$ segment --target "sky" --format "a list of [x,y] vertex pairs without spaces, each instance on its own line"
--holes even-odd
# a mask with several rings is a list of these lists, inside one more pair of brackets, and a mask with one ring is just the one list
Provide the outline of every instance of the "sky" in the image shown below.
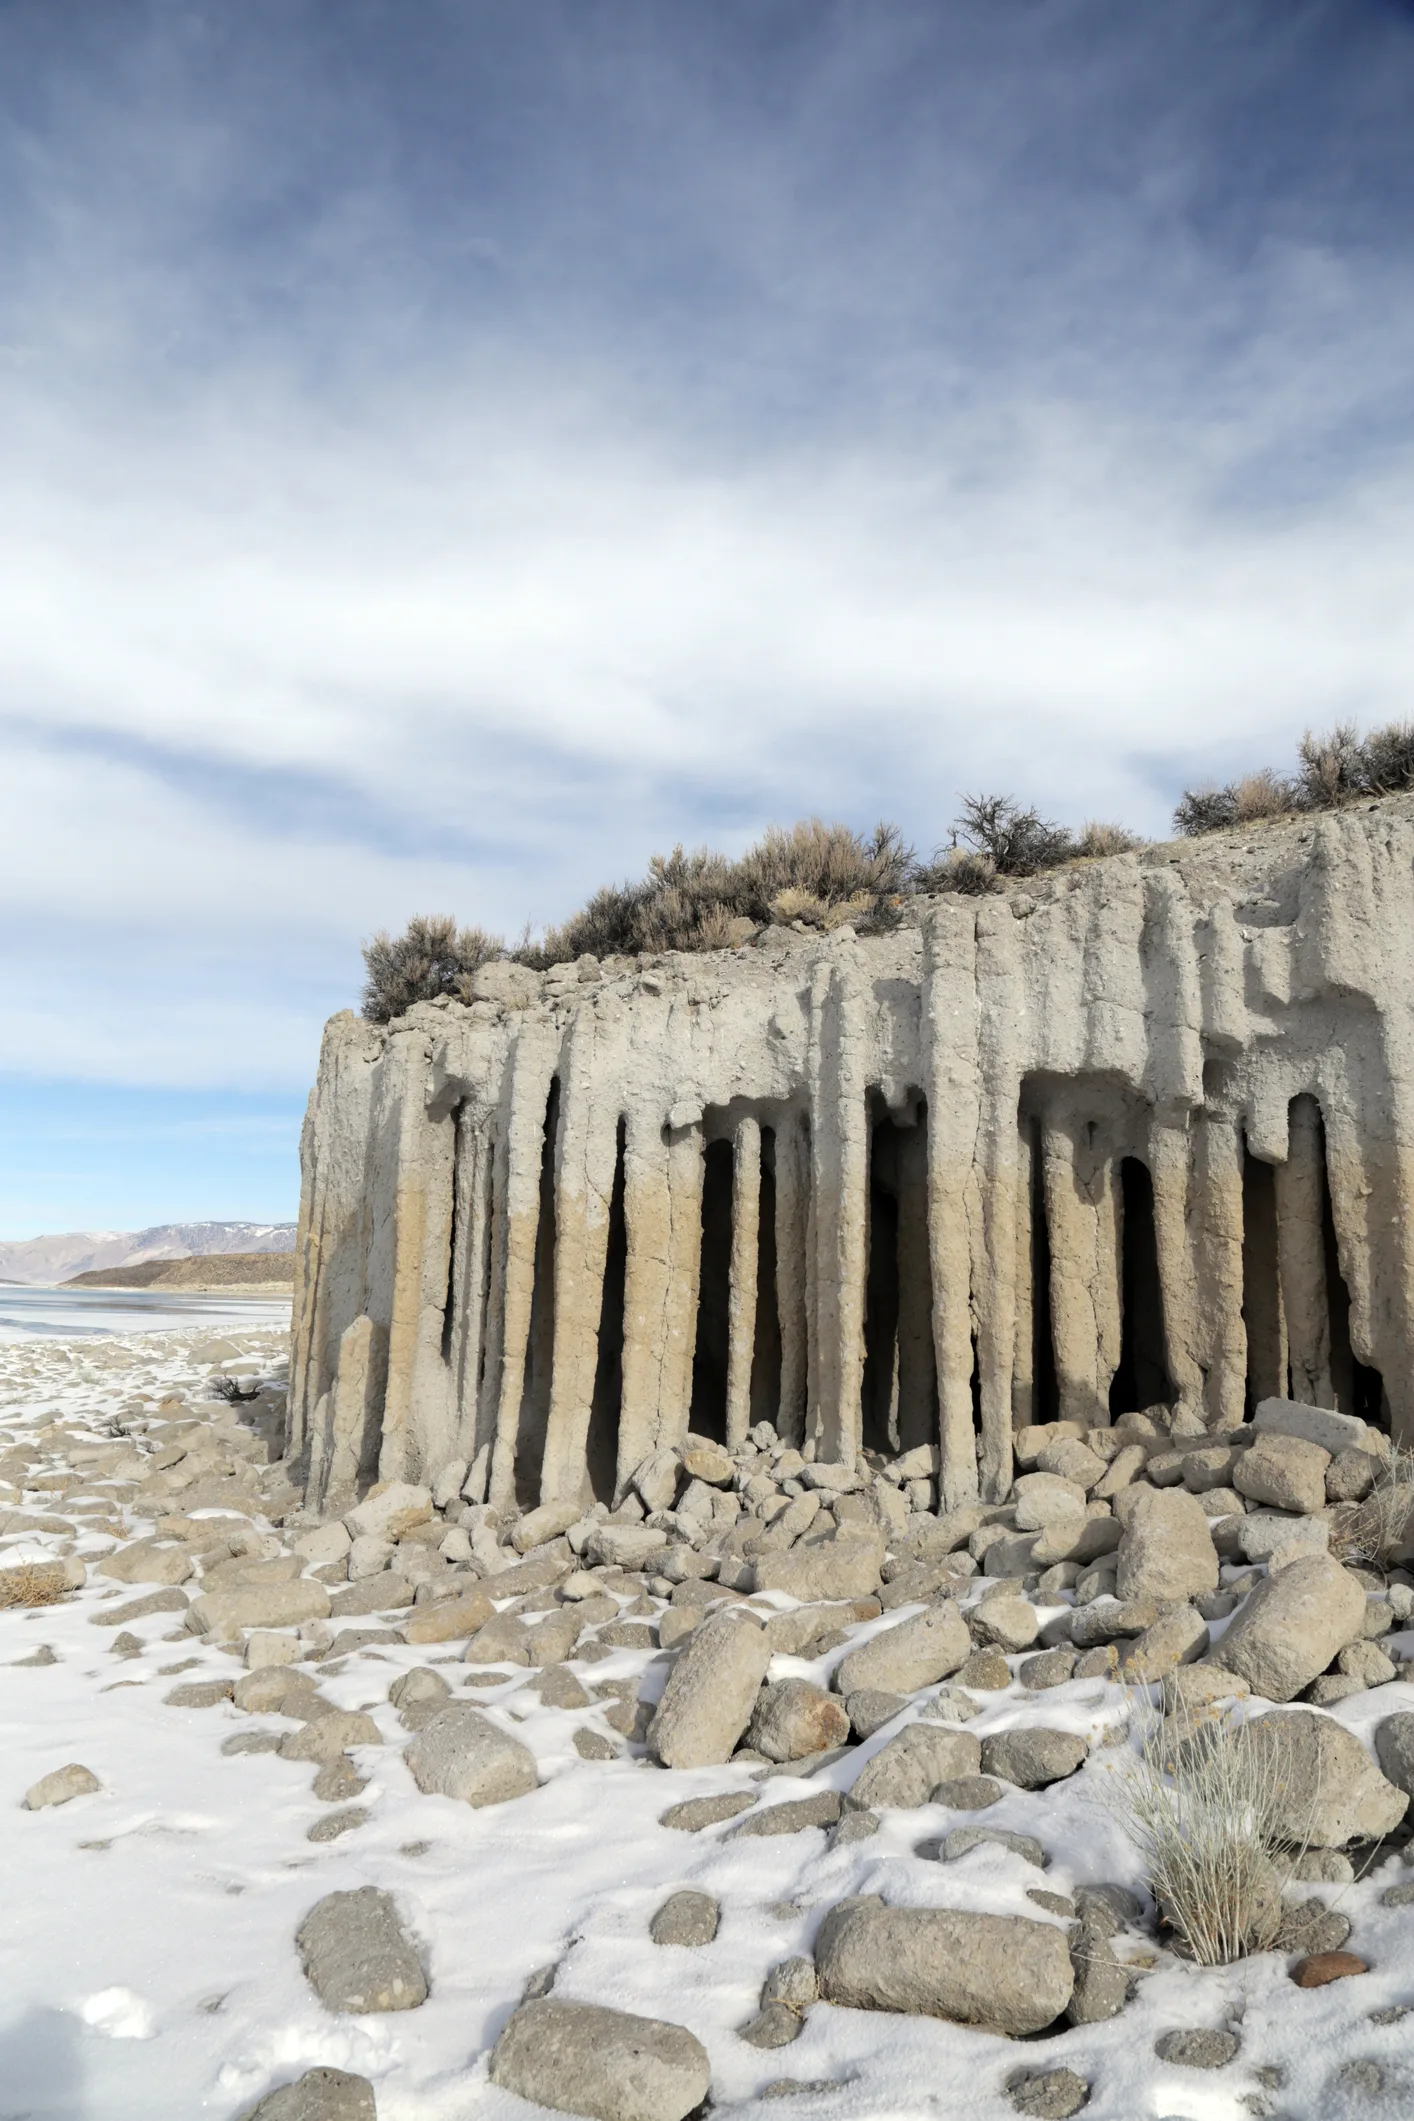
[[1005,789],[1067,824],[1108,817],[1161,836],[1183,786],[1289,758],[1304,728],[1404,718],[1414,689],[1414,3],[1373,0],[514,0],[0,0],[0,1159],[0,1237],[190,1218],[293,1218],[299,1121],[327,1015],[357,1003],[364,938],[441,909],[518,938],[678,841],[741,850],[771,821],[893,818],[924,852],[944,840],[963,793]]

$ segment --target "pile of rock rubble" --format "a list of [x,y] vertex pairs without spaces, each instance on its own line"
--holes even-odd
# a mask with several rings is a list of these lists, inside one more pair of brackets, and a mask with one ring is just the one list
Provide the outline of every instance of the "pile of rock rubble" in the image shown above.
[[[1118,1885],[1049,1892],[1044,1836],[987,1823],[999,1803],[1093,1770],[1091,1751],[1125,1735],[1126,1689],[1147,1689],[1163,1713],[1191,1718],[1229,1701],[1290,1705],[1279,1730],[1297,1880],[1335,1881],[1401,1850],[1414,1772],[1414,1716],[1393,1692],[1370,1751],[1328,1710],[1353,1694],[1414,1680],[1414,1585],[1406,1571],[1345,1562],[1351,1514],[1389,1477],[1387,1439],[1354,1418],[1285,1401],[1264,1402],[1249,1426],[1217,1436],[1159,1408],[1089,1432],[1063,1422],[1020,1432],[1010,1498],[935,1515],[935,1452],[849,1468],[814,1462],[762,1424],[734,1454],[702,1437],[648,1458],[615,1508],[548,1503],[511,1518],[462,1497],[467,1467],[449,1464],[430,1487],[387,1484],[325,1522],[306,1514],[279,1461],[280,1393],[270,1387],[247,1405],[213,1410],[170,1403],[114,1424],[110,1438],[57,1430],[0,1457],[12,1500],[0,1534],[63,1525],[116,1536],[95,1571],[113,1590],[91,1615],[127,1655],[138,1622],[159,1613],[239,1660],[238,1673],[173,1688],[174,1706],[231,1704],[254,1720],[223,1747],[308,1762],[329,1805],[324,1839],[359,1828],[360,1748],[384,1743],[376,1722],[323,1696],[319,1675],[380,1644],[426,1645],[437,1660],[402,1672],[391,1689],[416,1787],[477,1806],[520,1800],[538,1786],[537,1761],[499,1705],[517,1685],[573,1720],[575,1749],[588,1761],[627,1753],[663,1770],[742,1768],[714,1795],[675,1799],[664,1781],[664,1827],[735,1836],[822,1832],[834,1846],[871,1837],[885,1812],[943,1806],[954,1818],[916,1853],[946,1864],[993,1840],[1035,1867],[1034,1918],[845,1898],[824,1914],[812,1953],[777,1966],[742,2037],[761,2047],[789,2046],[815,2004],[935,2015],[1019,2038],[1120,2013],[1161,1941],[1157,1909]],[[512,2015],[491,2058],[495,2081],[553,2110],[680,2121],[709,2095],[708,2055],[688,2028],[554,1996],[553,1969]],[[331,2011],[415,2010],[428,1996],[427,1973],[389,1895],[372,1888],[327,1896],[308,1913],[297,1941],[309,1981]],[[1301,1981],[1362,1972],[1344,1916],[1290,1894],[1280,1941]],[[261,2121],[361,2121],[375,2110],[364,2080],[320,2069],[260,2105]],[[678,1891],[657,1910],[651,1934],[667,1950],[709,1944],[719,1915],[711,1895]],[[1078,2112],[1089,2089],[1072,2071],[1026,2068],[1008,2079],[1017,2110],[1040,2115]],[[1077,1680],[1114,1686],[1089,1739],[1046,1708]],[[1170,2060],[1211,2068],[1230,2060],[1232,2035],[1178,2028]],[[94,1780],[70,1762],[27,1793],[32,1807],[66,1801]],[[1024,1708],[1011,1726],[979,1740],[966,1726],[1003,1692]],[[655,1685],[594,1679],[615,1650],[639,1650]],[[72,1552],[47,1563],[58,1596],[88,1574]],[[820,1777],[859,1756],[810,1794],[774,1798],[773,1780]],[[1248,1742],[1271,1743],[1277,1719],[1253,1718]],[[1394,1884],[1386,1903],[1414,1902],[1414,1887]],[[778,1668],[807,1659],[816,1677]]]

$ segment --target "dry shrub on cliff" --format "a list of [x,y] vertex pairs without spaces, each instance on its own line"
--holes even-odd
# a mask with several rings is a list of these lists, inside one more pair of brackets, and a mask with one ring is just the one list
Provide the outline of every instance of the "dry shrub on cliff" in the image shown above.
[[1139,1750],[1116,1765],[1101,1792],[1143,1860],[1156,1902],[1189,1956],[1202,1965],[1220,1965],[1272,1947],[1282,1919],[1281,1885],[1291,1868],[1289,1802],[1279,1750],[1242,1744],[1239,1721],[1230,1710],[1182,1712],[1161,1719],[1142,1696],[1133,1703],[1132,1723],[1140,1738]]
[[380,931],[362,948],[367,975],[362,1000],[363,1016],[376,1023],[386,1023],[404,1014],[415,1002],[445,995],[464,1002],[470,1001],[473,975],[482,964],[505,955],[503,941],[477,927],[459,928],[451,916],[414,916],[400,937]]
[[1184,793],[1174,813],[1175,828],[1181,835],[1192,836],[1265,818],[1332,809],[1348,801],[1414,790],[1414,724],[1395,722],[1361,737],[1354,724],[1344,722],[1322,736],[1307,732],[1299,745],[1297,772],[1291,779],[1266,768],[1223,786],[1207,783]]
[[1076,852],[1086,859],[1100,859],[1123,853],[1137,851],[1144,843],[1142,839],[1116,823],[1091,819],[1083,825],[1076,844]]

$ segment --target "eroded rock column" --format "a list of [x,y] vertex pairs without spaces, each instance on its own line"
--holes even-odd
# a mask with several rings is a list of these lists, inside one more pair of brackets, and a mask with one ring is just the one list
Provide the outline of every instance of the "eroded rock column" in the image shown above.
[[1313,1096],[1302,1095],[1291,1101],[1287,1161],[1277,1167],[1275,1179],[1282,1302],[1287,1328],[1292,1387],[1296,1399],[1321,1407],[1333,1407],[1328,1285],[1326,1277],[1323,1222],[1325,1178],[1320,1110]]
[[806,1275],[808,1224],[809,1153],[802,1115],[790,1111],[782,1116],[775,1130],[775,1268],[781,1351],[780,1396],[777,1426],[782,1437],[797,1446],[804,1441],[807,1385],[807,1318]]
[[500,1509],[515,1502],[515,1472],[535,1288],[536,1255],[541,1216],[541,1182],[548,1098],[559,1042],[543,1036],[519,1039],[513,1056],[507,1144],[506,1201],[502,1238],[503,1264],[499,1280],[503,1292],[500,1372],[489,1500]]
[[978,1473],[973,1411],[972,1256],[968,1204],[981,1103],[980,1073],[978,1064],[975,910],[946,900],[926,917],[922,1022],[927,1064],[929,1233],[934,1344],[939,1405],[940,1497],[946,1509],[977,1498]]
[[748,1116],[738,1120],[733,1141],[732,1241],[730,1258],[728,1364],[726,1400],[726,1436],[729,1449],[739,1448],[751,1424],[751,1377],[756,1325],[761,1181],[761,1135],[758,1120]]
[[1098,1122],[1077,1116],[1048,1119],[1042,1133],[1043,1184],[1051,1255],[1050,1295],[1060,1418],[1103,1427],[1110,1423],[1109,1390],[1121,1355],[1121,1308],[1119,1274],[1119,1189],[1114,1157],[1102,1152]]

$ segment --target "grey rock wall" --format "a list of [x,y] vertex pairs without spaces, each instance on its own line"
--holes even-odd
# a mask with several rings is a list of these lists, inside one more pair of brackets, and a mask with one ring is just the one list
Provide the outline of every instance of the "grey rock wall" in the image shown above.
[[616,1499],[641,1461],[696,1429],[733,1444],[763,1419],[816,1459],[851,1466],[862,1449],[938,1448],[936,1507],[1005,1496],[1015,1428],[1057,1416],[1092,1427],[1161,1398],[1221,1430],[1265,1396],[1290,1396],[1411,1431],[1411,1269],[1405,1211],[1414,1175],[1414,822],[1397,801],[1073,867],[984,899],[942,898],[885,938],[774,929],[739,951],[481,971],[472,1004],[424,1003],[386,1029],[343,1014],[329,1024],[303,1138],[290,1449],[315,1504],[354,1495],[372,1479],[423,1480],[465,1460],[467,1496],[503,1507]]

